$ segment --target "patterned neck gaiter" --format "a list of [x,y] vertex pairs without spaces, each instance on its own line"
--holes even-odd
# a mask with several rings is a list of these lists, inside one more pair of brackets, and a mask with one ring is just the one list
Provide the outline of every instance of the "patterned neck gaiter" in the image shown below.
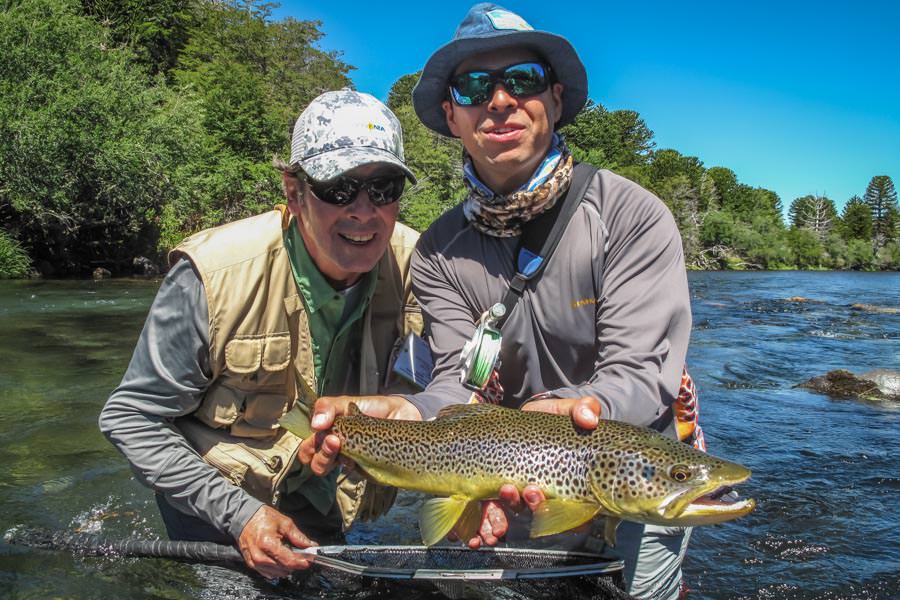
[[470,156],[464,152],[464,181],[469,193],[464,203],[464,213],[467,219],[477,230],[494,237],[513,237],[521,234],[523,225],[554,206],[556,202],[566,191],[570,185],[574,160],[561,136],[554,134],[550,151],[527,183],[511,194],[503,196],[495,193],[478,179]]

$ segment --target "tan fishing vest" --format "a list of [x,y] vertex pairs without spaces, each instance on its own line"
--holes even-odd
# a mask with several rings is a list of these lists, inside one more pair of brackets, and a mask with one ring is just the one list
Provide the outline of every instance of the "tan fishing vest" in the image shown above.
[[[292,465],[301,439],[279,427],[276,421],[300,399],[301,405],[310,408],[317,388],[311,337],[304,305],[297,289],[282,234],[290,221],[290,212],[281,204],[274,211],[197,233],[183,241],[169,256],[170,264],[185,256],[193,263],[204,285],[209,309],[209,351],[212,383],[198,409],[189,417],[178,419],[177,426],[206,461],[219,469],[226,478],[265,503],[278,504],[279,486]],[[410,391],[387,375],[395,343],[410,331],[421,332],[421,313],[410,292],[409,260],[419,234],[398,222],[389,249],[376,266],[378,277],[375,292],[365,313],[358,376],[359,394],[371,394]],[[388,509],[395,491],[370,484],[353,473],[340,483],[337,500],[347,528],[355,517],[372,518]]]

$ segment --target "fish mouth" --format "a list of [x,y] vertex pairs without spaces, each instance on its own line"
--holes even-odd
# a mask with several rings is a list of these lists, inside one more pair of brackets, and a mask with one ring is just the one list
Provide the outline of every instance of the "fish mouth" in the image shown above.
[[754,510],[756,503],[753,499],[742,499],[737,491],[732,486],[723,486],[713,492],[692,500],[685,508],[678,519],[680,521],[690,521],[682,524],[687,525],[697,525],[718,523],[743,516]]
[[752,499],[742,499],[732,484],[738,484],[749,478],[750,471],[742,468],[745,472],[736,477],[731,477],[725,484],[717,485],[712,489],[700,490],[695,494],[686,492],[669,504],[663,511],[664,518],[678,525],[687,526],[714,524],[734,519],[745,515],[753,511],[757,503]]

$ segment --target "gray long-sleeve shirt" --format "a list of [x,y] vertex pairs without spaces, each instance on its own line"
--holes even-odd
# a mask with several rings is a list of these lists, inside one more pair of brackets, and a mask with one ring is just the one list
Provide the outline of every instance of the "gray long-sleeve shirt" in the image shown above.
[[191,413],[198,408],[210,381],[208,326],[208,307],[202,282],[188,261],[182,259],[171,269],[164,280],[155,299],[122,382],[112,393],[100,415],[99,428],[126,457],[139,480],[164,495],[171,505],[188,514],[202,518],[221,531],[237,539],[246,523],[263,503],[225,479],[216,469],[205,462],[171,424],[174,419]]
[[[556,397],[596,396],[602,406],[602,416],[664,430],[672,421],[668,409],[677,394],[691,328],[689,296],[681,241],[675,222],[665,205],[645,189],[608,171],[598,171],[541,276],[530,283],[502,329],[500,380],[505,390],[505,405],[518,406],[532,396],[549,390]],[[492,304],[502,301],[515,270],[518,237],[496,238],[480,233],[465,220],[461,204],[438,219],[421,237],[411,265],[415,294],[421,306],[435,365],[432,381],[424,392],[408,397],[428,419],[444,405],[467,401],[471,393],[460,384],[456,366],[463,344],[472,337],[477,320]]]

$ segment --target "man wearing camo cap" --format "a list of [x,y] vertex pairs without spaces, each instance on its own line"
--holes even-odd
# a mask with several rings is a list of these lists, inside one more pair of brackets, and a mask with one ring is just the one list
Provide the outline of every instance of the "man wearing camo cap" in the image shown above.
[[[337,483],[336,472],[319,478],[294,459],[301,441],[278,426],[277,420],[294,405],[309,408],[318,396],[374,394],[400,384],[384,377],[394,341],[421,326],[418,310],[410,294],[408,263],[417,235],[396,221],[405,180],[416,181],[404,162],[401,126],[391,111],[372,96],[345,89],[320,95],[303,111],[294,126],[290,162],[277,161],[287,202],[272,211],[198,233],[184,240],[170,255],[171,268],[154,301],[127,372],[100,414],[100,429],[127,458],[140,481],[153,489],[170,538],[237,544],[248,565],[267,577],[280,577],[310,564],[283,544],[303,547],[334,538],[357,517],[371,518],[387,510],[393,499],[393,490],[374,486],[351,474]],[[420,419],[419,411],[400,396],[359,398],[360,409],[376,417]]]

